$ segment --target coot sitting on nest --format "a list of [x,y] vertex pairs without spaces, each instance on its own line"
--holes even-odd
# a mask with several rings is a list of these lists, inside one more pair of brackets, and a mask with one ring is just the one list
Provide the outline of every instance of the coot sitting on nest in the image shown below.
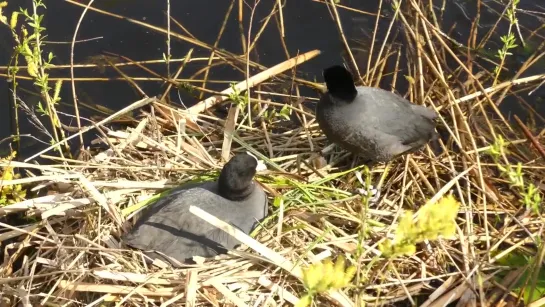
[[268,208],[267,199],[265,193],[261,187],[253,181],[256,172],[264,167],[253,155],[244,153],[235,155],[223,168],[217,181],[186,184],[175,189],[165,197],[152,204],[136,223],[132,230],[123,237],[123,241],[128,245],[144,251],[149,257],[165,260],[176,266],[176,263],[164,257],[160,253],[164,254],[175,259],[181,263],[188,261],[194,256],[209,257],[225,253],[241,243],[225,232],[211,225],[189,212],[189,206],[194,205],[237,227],[248,235],[256,224],[266,216]]
[[324,69],[323,74],[328,90],[321,98],[316,107],[316,116],[319,126],[326,136],[328,140],[355,154],[365,157],[366,163],[387,162],[400,155],[416,151],[431,140],[437,140],[438,134],[434,131],[437,114],[431,109],[411,103],[405,99],[393,93],[377,88],[360,86],[356,87],[352,75],[345,67],[337,65]]

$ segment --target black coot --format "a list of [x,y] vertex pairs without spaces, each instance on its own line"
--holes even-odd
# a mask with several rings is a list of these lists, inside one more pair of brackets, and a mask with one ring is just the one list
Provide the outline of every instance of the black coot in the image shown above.
[[327,92],[323,94],[316,108],[316,116],[319,126],[326,136],[328,140],[355,154],[359,155],[366,159],[366,163],[381,162],[387,162],[400,155],[416,151],[431,140],[435,140],[439,137],[435,130],[435,121],[437,114],[431,109],[411,103],[405,99],[393,93],[377,88],[360,86],[356,87],[352,75],[345,67],[336,65],[323,70],[323,74],[327,87]]
[[154,251],[160,252],[182,263],[194,256],[209,257],[225,253],[241,243],[228,234],[195,216],[189,212],[189,206],[194,205],[237,227],[248,235],[256,224],[266,216],[268,208],[267,199],[264,191],[253,179],[257,171],[263,167],[253,155],[242,153],[234,156],[223,168],[217,181],[187,184],[173,190],[170,194],[151,205],[138,220],[132,230],[123,237],[123,241],[128,245],[142,250],[152,258],[159,258],[176,264]]

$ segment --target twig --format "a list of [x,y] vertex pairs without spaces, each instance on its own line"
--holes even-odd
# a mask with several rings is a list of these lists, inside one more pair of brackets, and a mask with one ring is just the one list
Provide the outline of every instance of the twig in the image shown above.
[[[90,0],[89,2],[81,14],[75,29],[74,32],[71,44],[70,57],[70,66],[71,86],[75,113],[77,125],[79,130],[81,130],[81,126],[77,96],[75,87],[74,72],[74,51],[76,39],[81,23],[89,7],[93,4],[94,0]],[[82,134],[79,134],[80,144],[81,148],[84,146]]]
[[545,159],[545,151],[538,140],[533,136],[531,132],[515,113],[514,117],[517,122],[517,123],[521,128],[528,139],[534,146],[536,149],[540,154],[543,159]]
[[[85,292],[93,292],[113,294],[123,294],[125,295],[131,293],[135,287],[129,286],[116,285],[100,284],[95,284],[84,282],[73,282],[66,280],[61,280],[59,284],[60,288],[72,291]],[[142,288],[138,288],[135,292],[140,295],[147,296],[152,296],[171,297],[177,292],[172,288],[160,288],[153,290],[149,290]]]
[[[143,106],[156,101],[155,97],[150,98],[145,98],[135,102],[127,107],[126,107],[119,111],[107,117],[96,124],[96,126],[100,126],[105,124],[112,120],[116,119],[122,115],[130,112]],[[70,140],[78,136],[95,128],[95,125],[83,127],[79,132],[68,137],[54,144],[24,160],[25,163],[35,158],[48,151],[68,142]]]
[[[276,65],[251,77],[247,81],[245,80],[235,85],[234,88],[236,91],[241,92],[247,89],[247,87],[252,87],[270,78],[305,62],[315,57],[321,53],[319,50],[313,50]],[[187,119],[196,122],[196,119],[194,115],[201,113],[215,105],[228,99],[229,95],[233,93],[233,88],[229,88],[222,91],[220,95],[210,97],[196,104],[188,109]]]
[[[292,262],[255,240],[238,229],[220,220],[206,211],[194,206],[190,206],[189,211],[193,214],[204,220],[214,226],[221,229],[241,242],[270,260],[271,262],[287,271],[293,276],[301,280],[302,278],[302,271],[300,266]],[[329,290],[327,295],[332,300],[342,306],[354,306],[354,303],[349,300],[343,292]]]

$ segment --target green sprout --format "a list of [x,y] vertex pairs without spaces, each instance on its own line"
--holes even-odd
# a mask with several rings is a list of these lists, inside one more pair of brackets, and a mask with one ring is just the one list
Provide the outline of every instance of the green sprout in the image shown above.
[[522,203],[525,205],[526,209],[531,209],[538,215],[540,211],[540,205],[543,199],[538,188],[532,183],[526,183],[524,179],[524,174],[522,170],[522,164],[519,162],[516,167],[508,163],[502,164],[500,158],[506,154],[506,143],[500,134],[495,140],[494,144],[492,144],[488,152],[496,164],[496,166],[500,171],[503,177],[507,179],[511,188],[517,189],[522,197]]
[[272,108],[268,109],[263,112],[263,117],[267,123],[271,123],[276,120],[281,119],[290,120],[291,110],[286,103],[278,112],[275,108]]
[[245,95],[241,95],[241,93],[237,90],[235,86],[236,84],[232,82],[230,86],[233,91],[233,92],[229,94],[229,99],[234,103],[239,106],[239,107],[241,110],[247,105],[248,101],[247,97]]
[[518,27],[518,21],[515,14],[518,4],[521,0],[513,0],[507,10],[506,14],[510,22],[507,35],[501,36],[501,40],[503,43],[503,47],[498,51],[496,56],[500,59],[500,63],[495,67],[494,72],[495,76],[494,81],[494,85],[497,82],[501,71],[505,63],[506,57],[512,55],[512,53],[508,51],[517,47],[515,36],[513,32],[513,27]]

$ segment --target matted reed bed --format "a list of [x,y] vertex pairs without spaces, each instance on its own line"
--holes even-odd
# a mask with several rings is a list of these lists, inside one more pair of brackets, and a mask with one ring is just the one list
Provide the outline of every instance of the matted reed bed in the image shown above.
[[[524,88],[536,87],[545,80],[545,74],[520,78],[518,73],[509,81],[494,81],[495,73],[473,64],[464,49],[454,49],[447,35],[438,29],[425,3],[409,1],[396,13],[412,53],[408,60],[409,77],[385,71],[385,60],[399,57],[401,50],[386,44],[372,46],[378,55],[367,69],[360,69],[363,81],[375,86],[385,74],[394,74],[392,88],[400,77],[413,80],[407,97],[413,102],[434,108],[440,114],[439,127],[449,135],[441,143],[443,152],[436,156],[429,147],[367,171],[344,151],[336,149],[322,160],[316,156],[328,143],[315,122],[313,104],[319,96],[305,97],[273,93],[260,87],[265,81],[270,89],[279,83],[320,88],[320,85],[295,75],[298,65],[321,55],[316,49],[269,68],[215,95],[185,110],[155,98],[145,98],[84,130],[98,137],[77,159],[58,158],[50,150],[38,153],[52,162],[48,165],[3,160],[2,166],[23,169],[29,177],[2,181],[3,186],[18,184],[50,189],[47,195],[0,208],[1,216],[25,213],[27,224],[15,226],[1,223],[0,241],[5,252],[1,272],[2,306],[80,306],[114,304],[132,306],[291,306],[305,294],[301,270],[312,263],[343,255],[357,270],[350,286],[318,294],[312,303],[316,306],[409,306],[444,306],[452,301],[464,305],[499,306],[522,300],[515,284],[526,275],[527,285],[538,291],[539,276],[529,276],[524,271],[539,272],[544,251],[539,243],[543,233],[542,199],[525,199],[525,195],[542,195],[545,175],[545,134],[517,120],[518,126],[511,125],[497,110],[496,103]],[[250,151],[265,162],[269,170],[256,177],[268,193],[271,213],[251,237],[231,232],[246,244],[234,252],[177,270],[159,261],[148,265],[139,251],[126,248],[119,243],[119,236],[131,227],[132,217],[158,193],[187,181],[214,178],[225,161],[239,151]],[[377,246],[393,236],[404,211],[415,210],[450,193],[460,202],[454,238],[438,238],[417,244],[414,255],[384,258]],[[364,187],[355,175],[358,170],[382,191],[377,203],[367,203],[355,190]],[[137,125],[114,131],[109,122],[131,111],[137,113]],[[504,261],[514,254],[536,257],[517,269]],[[194,210],[195,218],[223,227],[210,213]],[[455,72],[445,67],[446,57],[460,64]],[[227,116],[221,117],[214,110],[219,104],[228,107]],[[213,61],[245,61],[243,57],[224,58],[224,53]],[[533,55],[521,69],[526,70],[540,54]],[[250,87],[249,103],[243,98]],[[532,194],[528,191],[530,184],[538,191]]]

